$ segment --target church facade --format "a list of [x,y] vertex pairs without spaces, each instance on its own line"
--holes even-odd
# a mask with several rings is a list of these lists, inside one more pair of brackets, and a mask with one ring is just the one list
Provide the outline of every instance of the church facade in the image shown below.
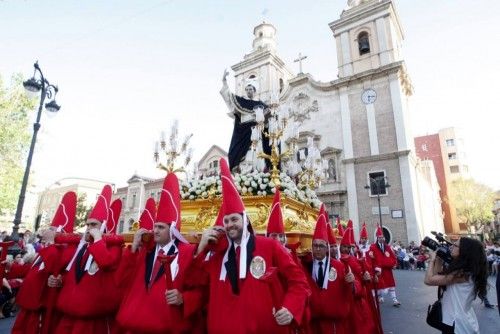
[[243,96],[246,82],[253,80],[258,82],[257,100],[268,101],[278,92],[281,106],[289,109],[292,119],[300,124],[299,147],[305,147],[307,137],[312,137],[316,146],[320,149],[322,158],[326,160],[325,180],[317,191],[319,197],[325,204],[331,215],[353,220],[356,231],[365,221],[371,235],[381,219],[385,235],[393,241],[400,240],[407,245],[409,241],[419,241],[432,230],[442,230],[442,213],[440,208],[439,187],[436,181],[432,163],[420,161],[415,154],[408,101],[414,91],[401,52],[404,33],[395,7],[392,0],[370,0],[366,1],[350,1],[347,9],[343,11],[339,18],[329,24],[337,46],[338,77],[328,82],[317,82],[311,74],[301,73],[294,75],[280,57],[276,45],[276,29],[271,23],[262,23],[254,28],[253,50],[244,59],[231,67],[235,76],[235,94]]

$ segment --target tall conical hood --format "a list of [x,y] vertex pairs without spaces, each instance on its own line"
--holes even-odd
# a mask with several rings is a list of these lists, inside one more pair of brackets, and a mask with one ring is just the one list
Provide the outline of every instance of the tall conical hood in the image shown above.
[[331,245],[335,245],[336,243],[336,239],[335,232],[334,232],[332,227],[328,222],[327,224],[328,242]]
[[188,243],[186,239],[180,234],[181,226],[181,212],[179,183],[177,176],[173,173],[169,173],[165,178],[161,194],[157,211],[156,222],[170,225],[170,236],[179,240],[184,243]]
[[156,221],[156,204],[154,199],[152,198],[148,198],[146,202],[145,207],[140,217],[139,222],[139,228],[143,228],[149,231],[152,231],[154,226],[154,222]]
[[347,228],[344,232],[340,245],[345,246],[354,246],[355,244],[353,230],[352,228]]
[[116,230],[118,225],[119,219],[121,213],[122,207],[122,201],[119,199],[115,199],[111,204],[111,208],[110,206],[108,218],[106,222],[106,232],[109,234],[116,234]]
[[224,225],[223,221],[224,217],[223,204],[222,202],[221,205],[219,209],[217,217],[214,223],[214,226],[219,226],[223,227]]
[[326,222],[324,216],[325,215],[319,215],[316,224],[312,240],[324,240],[327,244],[329,241]]
[[235,185],[226,160],[222,157],[220,160],[220,169],[221,175],[223,204],[224,210],[224,215],[227,215],[235,213],[244,213],[245,209],[243,202]]
[[362,227],[360,231],[360,239],[368,239],[368,235],[366,227],[366,223],[363,223]]
[[336,228],[337,226],[337,231],[339,236],[343,237],[344,233],[344,230],[339,217],[337,217]]
[[347,228],[349,228],[353,229],[353,223],[351,219],[349,219],[347,224]]
[[280,201],[280,192],[277,187],[276,190],[271,208],[266,232],[268,236],[272,233],[276,233],[281,234],[285,233],[282,213]]
[[71,191],[66,193],[65,193],[52,220],[51,226],[56,227],[59,232],[63,231],[66,233],[72,233],[73,231],[76,212],[77,196],[75,192]]
[[161,194],[158,207],[156,221],[158,222],[165,223],[170,225],[175,223],[180,230],[180,198],[179,185],[177,177],[174,173],[169,173],[164,180]]
[[103,223],[107,220],[108,216],[108,212],[110,205],[111,197],[112,193],[112,189],[110,185],[105,185],[102,190],[93,209],[88,218],[89,219],[94,219]]
[[376,236],[377,237],[382,237],[384,236],[381,226],[378,224],[377,223]]

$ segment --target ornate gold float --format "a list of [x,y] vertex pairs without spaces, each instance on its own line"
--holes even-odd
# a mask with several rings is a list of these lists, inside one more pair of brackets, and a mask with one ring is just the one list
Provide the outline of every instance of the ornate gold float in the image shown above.
[[[288,243],[293,244],[301,242],[298,252],[301,253],[311,248],[311,239],[318,213],[318,209],[312,208],[310,204],[286,197],[282,192],[281,201],[285,230],[287,237]],[[221,202],[221,197],[215,197],[207,199],[187,200],[181,201],[181,213],[182,223],[181,231],[188,241],[192,243],[198,243],[203,230],[213,225],[216,219]],[[269,211],[273,201],[273,196],[243,196],[242,198],[253,228],[257,234],[262,235],[266,233],[267,222]],[[133,237],[133,233],[137,228],[137,223],[134,223],[130,233],[124,234],[125,240],[130,243]]]

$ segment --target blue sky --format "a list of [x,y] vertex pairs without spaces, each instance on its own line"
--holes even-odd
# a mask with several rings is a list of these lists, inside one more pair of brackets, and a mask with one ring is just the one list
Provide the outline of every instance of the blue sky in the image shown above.
[[[60,86],[58,101],[63,107],[55,118],[42,117],[42,129],[36,149],[33,166],[37,183],[41,188],[63,177],[74,176],[97,178],[123,185],[134,172],[152,176],[160,175],[152,161],[153,144],[162,129],[168,129],[174,119],[179,119],[181,133],[193,132],[194,156],[199,159],[213,143],[227,149],[233,123],[226,115],[226,107],[218,93],[223,70],[240,61],[251,49],[253,27],[264,19],[277,27],[278,54],[296,73],[297,65],[292,62],[300,51],[308,56],[304,64],[304,71],[323,81],[335,80],[337,72],[335,43],[328,23],[338,18],[347,1],[206,1],[84,1],[0,0],[0,74],[5,78],[16,72],[31,76],[33,62],[37,59],[49,80]],[[440,128],[454,126],[463,128],[471,173],[479,181],[500,190],[498,140],[499,123],[496,82],[500,69],[498,54],[500,3],[496,1],[438,0],[401,0],[396,3],[405,33],[403,52],[415,90],[411,106],[413,131],[416,135],[436,132]]]

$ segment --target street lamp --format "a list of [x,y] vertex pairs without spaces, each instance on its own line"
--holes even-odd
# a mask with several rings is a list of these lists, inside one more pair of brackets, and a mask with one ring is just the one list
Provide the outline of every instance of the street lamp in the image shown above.
[[[55,113],[59,111],[60,107],[55,101],[55,97],[58,91],[58,87],[49,83],[49,81],[44,76],[37,62],[34,65],[34,73],[33,77],[23,82],[23,85],[29,95],[35,95],[41,91],[40,100],[36,121],[33,126],[33,134],[30,147],[26,165],[16,211],[15,217],[13,222],[12,239],[16,242],[13,247],[17,248],[19,237],[18,231],[21,221],[23,208],[25,199],[25,195],[29,176],[32,159],[38,131],[41,125],[40,123],[41,115],[44,106],[47,111],[51,113]],[[50,100],[48,103],[44,104],[46,98]],[[37,72],[39,77],[37,80]]]
[[378,204],[379,224],[382,230],[382,234],[384,232],[383,227],[381,209],[380,195],[382,187],[381,188],[382,184],[384,187],[383,189],[389,188],[390,186],[391,185],[387,183],[386,177],[380,176],[376,178],[375,179],[370,177],[369,178],[370,185],[367,185],[363,188],[367,189],[371,189],[371,186],[374,185],[376,189],[376,192]]

